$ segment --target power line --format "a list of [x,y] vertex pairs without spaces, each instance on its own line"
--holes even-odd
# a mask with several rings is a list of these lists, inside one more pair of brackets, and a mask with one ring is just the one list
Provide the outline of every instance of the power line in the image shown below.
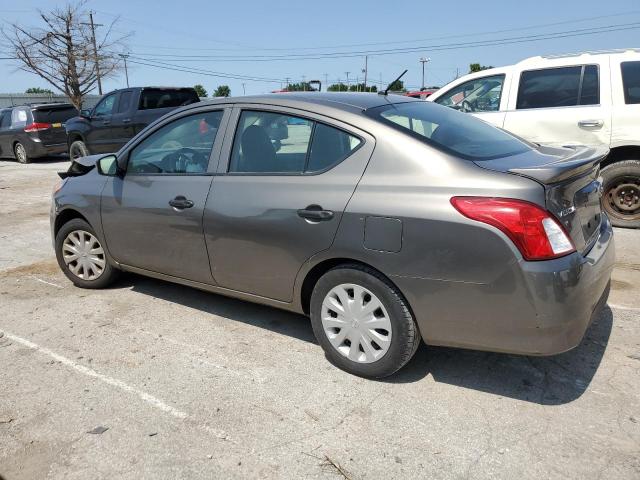
[[140,56],[148,55],[173,61],[199,61],[210,59],[220,61],[248,61],[252,62],[263,61],[285,61],[331,59],[336,58],[347,58],[368,55],[372,56],[408,53],[427,50],[431,51],[439,51],[499,45],[523,43],[606,33],[640,28],[640,22],[620,24],[557,32],[482,40],[478,41],[444,44],[425,45],[412,47],[388,49],[341,52],[330,52],[315,54],[265,55],[249,55],[245,56],[223,55],[186,55],[147,53],[136,52]]

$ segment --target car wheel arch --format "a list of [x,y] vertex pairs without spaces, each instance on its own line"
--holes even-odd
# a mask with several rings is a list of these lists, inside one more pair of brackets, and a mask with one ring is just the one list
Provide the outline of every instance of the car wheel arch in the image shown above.
[[640,145],[626,145],[624,146],[619,146],[611,148],[610,152],[601,163],[601,170],[608,166],[615,163],[626,160],[636,160],[640,159]]
[[74,219],[81,219],[91,225],[88,219],[78,211],[69,207],[68,209],[62,210],[56,217],[54,225],[54,237],[56,236],[63,225]]
[[326,272],[337,267],[350,265],[371,270],[390,284],[400,293],[411,311],[412,310],[409,301],[392,279],[375,267],[363,261],[346,257],[338,257],[336,258],[328,258],[318,262],[305,273],[299,289],[299,298],[302,310],[305,315],[309,315],[311,298],[313,290],[318,281]]

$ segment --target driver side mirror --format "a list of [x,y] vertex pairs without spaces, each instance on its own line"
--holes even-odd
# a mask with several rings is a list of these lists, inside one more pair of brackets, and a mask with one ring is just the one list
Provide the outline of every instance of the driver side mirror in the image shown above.
[[121,168],[116,155],[109,155],[104,157],[103,157],[97,161],[97,166],[98,170],[101,175],[110,176],[116,176],[120,177],[124,176],[124,170]]
[[87,118],[90,118],[91,116],[91,109],[82,109],[80,112],[80,116]]

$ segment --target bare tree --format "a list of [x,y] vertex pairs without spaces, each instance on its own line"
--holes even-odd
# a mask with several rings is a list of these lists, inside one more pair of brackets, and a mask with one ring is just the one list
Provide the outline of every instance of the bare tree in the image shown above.
[[16,23],[10,25],[9,29],[2,32],[19,64],[19,69],[38,75],[57,90],[68,96],[75,107],[81,109],[84,96],[94,88],[98,79],[98,71],[101,78],[115,75],[120,66],[120,61],[116,50],[122,50],[129,34],[114,39],[112,33],[118,17],[108,26],[105,34],[95,39],[97,54],[94,50],[93,33],[88,18],[88,13],[84,8],[85,1],[67,5],[48,12],[38,11],[39,17],[43,23],[42,27],[28,28]]

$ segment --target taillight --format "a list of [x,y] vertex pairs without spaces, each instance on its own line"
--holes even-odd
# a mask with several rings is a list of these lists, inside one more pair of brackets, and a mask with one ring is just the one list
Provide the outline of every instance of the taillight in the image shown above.
[[49,123],[43,123],[35,122],[25,126],[24,131],[27,132],[36,132],[45,130],[50,129],[52,125]]
[[525,201],[506,198],[482,197],[453,197],[450,202],[458,211],[467,217],[493,226],[499,229],[511,239],[526,260],[545,260],[563,256],[575,251],[575,247],[564,229],[550,213],[537,205]]

